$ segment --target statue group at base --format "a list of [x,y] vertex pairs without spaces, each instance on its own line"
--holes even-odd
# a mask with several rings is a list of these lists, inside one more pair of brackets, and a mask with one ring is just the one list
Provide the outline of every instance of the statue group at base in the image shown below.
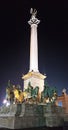
[[57,92],[56,88],[52,87],[50,87],[46,84],[44,85],[44,89],[41,93],[41,96],[39,96],[40,92],[39,94],[39,86],[36,86],[34,89],[33,86],[32,87],[30,82],[29,81],[27,88],[27,90],[26,88],[23,92],[19,86],[12,85],[9,80],[8,84],[8,87],[6,89],[6,100],[9,101],[11,102],[9,103],[23,103],[24,102],[33,104],[31,103],[51,103],[55,102],[55,101],[57,97]]

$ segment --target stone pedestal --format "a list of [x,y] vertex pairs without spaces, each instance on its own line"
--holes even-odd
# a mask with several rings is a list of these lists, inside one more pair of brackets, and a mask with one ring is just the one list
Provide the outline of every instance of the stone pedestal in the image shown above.
[[51,127],[56,127],[54,126],[58,127],[63,125],[63,121],[62,110],[61,112],[62,108],[60,109],[61,108],[56,108],[55,106],[40,104],[28,104],[22,103],[24,104],[19,104],[15,105],[17,104],[10,105],[10,106],[6,108],[7,107],[2,107],[0,110],[0,128],[18,129],[27,128],[38,127],[42,127],[46,126]]
[[31,71],[33,72],[29,72],[22,77],[23,80],[24,78],[24,88],[25,90],[28,86],[29,81],[30,82],[32,87],[35,88],[37,85],[39,88],[39,92],[42,92],[44,88],[44,79],[47,77],[45,76],[39,72],[37,72]]
[[62,107],[57,107],[53,104],[48,104],[44,109],[44,116],[46,119],[46,126],[49,127],[59,127],[64,125],[64,111]]

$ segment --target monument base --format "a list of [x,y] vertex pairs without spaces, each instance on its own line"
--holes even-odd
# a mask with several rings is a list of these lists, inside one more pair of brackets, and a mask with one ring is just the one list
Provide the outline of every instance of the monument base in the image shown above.
[[35,88],[37,85],[39,87],[39,91],[42,92],[44,88],[44,79],[47,77],[39,72],[30,71],[32,72],[30,72],[29,72],[22,77],[23,80],[24,78],[24,89],[27,89],[28,85],[29,81],[30,82],[32,87]]
[[18,129],[27,128],[38,127],[42,127],[46,126],[51,127],[56,127],[63,126],[64,120],[62,114],[62,108],[57,107],[54,105],[36,104],[28,104],[22,103],[24,104],[13,104],[7,107],[3,106],[0,110],[0,128]]

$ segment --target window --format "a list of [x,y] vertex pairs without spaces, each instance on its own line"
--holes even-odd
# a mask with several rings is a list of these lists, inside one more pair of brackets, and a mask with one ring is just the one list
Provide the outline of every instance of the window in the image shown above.
[[59,101],[58,104],[58,106],[63,106],[62,103],[62,101]]

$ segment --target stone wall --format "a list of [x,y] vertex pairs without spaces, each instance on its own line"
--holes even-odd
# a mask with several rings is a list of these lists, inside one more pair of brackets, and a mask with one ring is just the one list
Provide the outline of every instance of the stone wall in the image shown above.
[[[57,126],[61,126],[63,125],[63,121],[62,110],[61,112],[62,108],[61,109],[56,107],[55,105],[47,104],[49,105],[41,104],[43,105],[39,104],[38,105],[36,104],[28,104],[22,103],[24,104],[17,104],[17,105],[15,104],[11,105],[7,108],[5,106],[5,108],[2,109],[2,112],[1,109],[0,112],[0,127],[3,127],[13,129],[27,128],[34,127],[47,126],[51,127],[55,126],[59,127]],[[6,110],[7,109],[8,109],[8,111],[6,114]],[[4,112],[3,114],[3,110],[4,111]],[[5,109],[5,110],[4,110],[3,109]]]

